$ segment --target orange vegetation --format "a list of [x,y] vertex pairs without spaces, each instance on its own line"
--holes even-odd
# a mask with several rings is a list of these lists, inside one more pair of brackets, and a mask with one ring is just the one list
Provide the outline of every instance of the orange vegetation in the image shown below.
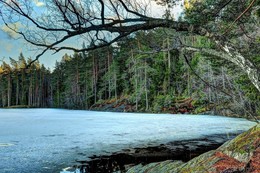
[[216,169],[217,172],[224,172],[229,171],[227,172],[239,171],[244,169],[246,165],[246,163],[241,162],[221,152],[217,151],[215,154],[216,158],[217,157],[221,159],[213,165]]

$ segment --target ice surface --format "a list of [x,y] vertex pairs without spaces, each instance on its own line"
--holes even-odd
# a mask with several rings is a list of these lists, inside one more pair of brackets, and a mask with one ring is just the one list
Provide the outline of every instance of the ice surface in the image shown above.
[[75,164],[75,160],[86,160],[89,156],[96,155],[103,155],[129,148],[138,147],[154,146],[172,141],[187,139],[198,138],[208,135],[215,134],[227,134],[247,130],[255,124],[244,119],[222,117],[218,116],[196,115],[147,114],[131,113],[117,113],[54,109],[0,109],[0,173],[25,173],[58,172],[64,168]]

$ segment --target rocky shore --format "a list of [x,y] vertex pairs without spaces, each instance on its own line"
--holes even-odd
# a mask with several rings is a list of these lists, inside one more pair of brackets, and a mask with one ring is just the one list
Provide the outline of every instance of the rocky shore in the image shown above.
[[234,105],[225,103],[223,107],[223,103],[218,105],[219,104],[202,104],[198,101],[191,98],[185,98],[172,101],[172,103],[166,106],[158,105],[148,110],[145,110],[145,108],[140,107],[136,110],[136,104],[132,103],[130,103],[127,97],[123,97],[119,99],[102,100],[91,106],[89,110],[95,111],[116,112],[139,112],[144,113],[142,112],[151,113],[156,113],[179,114],[194,114],[199,115],[197,114],[204,115],[220,115],[228,117],[244,118],[248,118],[246,119],[254,121],[260,120],[260,116],[256,116],[248,115],[245,117],[245,113],[241,112],[241,109],[236,109],[235,110]]
[[79,165],[74,165],[83,173],[87,172],[90,173],[98,173],[121,172],[127,172],[128,169],[131,172],[145,172],[143,165],[154,165],[153,161],[154,162],[159,162],[163,161],[162,164],[167,163],[172,163],[172,161],[164,161],[167,160],[175,160],[174,165],[186,162],[204,153],[217,148],[222,144],[228,140],[233,139],[237,134],[220,134],[216,135],[206,136],[203,138],[190,140],[178,141],[172,142],[158,146],[151,147],[141,148],[126,149],[120,152],[105,156],[93,156],[90,161],[78,160]]
[[126,173],[139,173],[143,172],[148,173],[158,173],[156,172],[165,173],[169,172],[174,173],[204,173],[208,172],[213,173],[260,173],[260,124],[259,124],[247,131],[241,134],[232,140],[225,143],[215,150],[212,150],[201,155],[187,162],[169,160],[161,162],[152,163],[144,165],[145,164],[140,164],[129,169]]
[[145,108],[138,108],[138,111],[137,111],[136,106],[136,104],[132,103],[130,103],[128,99],[123,97],[118,100],[113,99],[100,101],[97,103],[91,106],[90,110],[97,111],[119,112],[146,112],[161,113],[181,114],[192,114],[190,113],[194,112],[195,108],[192,103],[193,99],[192,98],[188,98],[179,100],[172,101],[174,102],[170,105],[165,106],[161,105],[157,105],[155,110],[155,108],[154,108],[150,110],[145,110]]

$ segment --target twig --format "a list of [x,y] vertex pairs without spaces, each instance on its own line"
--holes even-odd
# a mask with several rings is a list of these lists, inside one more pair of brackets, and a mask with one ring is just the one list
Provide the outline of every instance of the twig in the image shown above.
[[253,5],[256,1],[257,0],[252,0],[252,1],[248,7],[233,21],[227,28],[225,32],[222,34],[224,35],[228,32],[229,32],[232,26],[246,13]]

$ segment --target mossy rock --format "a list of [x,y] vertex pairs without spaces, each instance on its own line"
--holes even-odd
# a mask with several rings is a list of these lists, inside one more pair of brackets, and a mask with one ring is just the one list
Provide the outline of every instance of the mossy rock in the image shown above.
[[236,159],[242,162],[247,162],[249,161],[252,154],[259,146],[260,148],[260,124],[258,124],[246,132],[243,133],[238,136],[234,139],[222,145],[218,150],[219,150],[231,157]]
[[152,163],[148,164],[144,166],[141,164],[138,165],[133,167],[126,172],[129,173],[144,173],[142,172],[151,173],[168,172],[174,172],[174,170],[177,166],[178,167],[184,163],[180,161],[165,160],[167,161]]
[[184,164],[178,168],[177,167],[175,173],[194,173],[199,172],[197,173],[207,172],[211,172],[212,167],[209,165],[215,164],[218,160],[219,159],[214,157],[215,151],[209,151],[199,156]]

